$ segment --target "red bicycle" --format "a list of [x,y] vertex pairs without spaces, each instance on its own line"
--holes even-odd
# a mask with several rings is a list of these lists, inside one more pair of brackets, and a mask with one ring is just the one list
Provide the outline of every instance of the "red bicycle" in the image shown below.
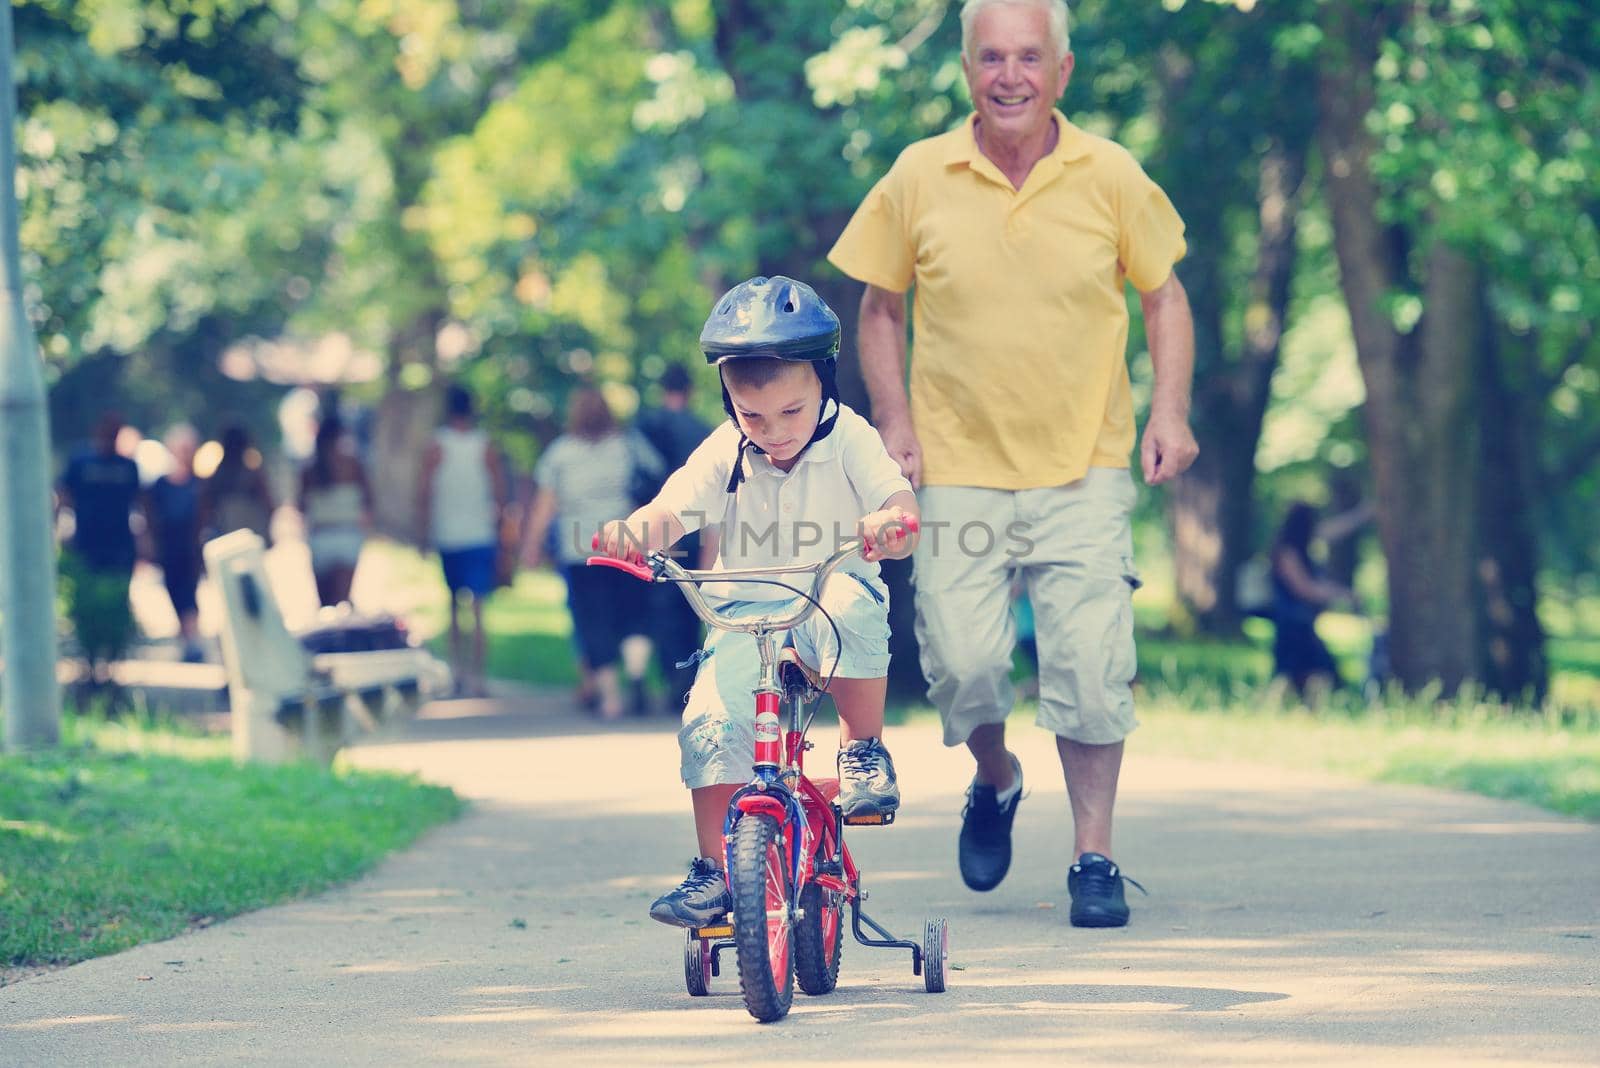
[[[749,633],[755,638],[762,668],[754,694],[755,740],[753,779],[732,796],[724,827],[725,871],[733,903],[729,922],[688,929],[685,950],[685,983],[691,996],[707,995],[725,949],[734,949],[745,1007],[761,1023],[781,1019],[790,1010],[795,982],[809,995],[829,994],[836,986],[841,956],[843,910],[850,909],[852,936],[865,947],[910,949],[913,974],[922,976],[927,992],[944,992],[948,975],[948,929],[944,917],[926,920],[921,944],[897,938],[861,911],[861,876],[843,839],[845,825],[887,825],[894,813],[846,819],[836,803],[838,779],[809,779],[804,772],[805,735],[827,683],[779,643],[779,636],[818,611],[824,582],[845,560],[863,551],[862,539],[854,539],[818,565],[722,571],[685,570],[662,551],[651,553],[642,564],[596,555],[588,563],[617,568],[645,581],[678,584],[697,614],[709,627]],[[699,592],[700,583],[743,580],[778,583],[794,591],[803,603],[797,608],[779,601],[773,614],[733,619],[718,613]],[[781,580],[811,574],[809,593]]]

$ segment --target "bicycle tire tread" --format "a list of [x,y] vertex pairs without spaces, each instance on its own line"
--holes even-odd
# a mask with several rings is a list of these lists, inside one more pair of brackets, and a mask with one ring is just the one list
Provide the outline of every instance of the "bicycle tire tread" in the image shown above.
[[789,963],[782,986],[773,979],[767,939],[766,852],[778,834],[778,825],[769,815],[749,814],[740,819],[735,827],[730,857],[730,882],[733,896],[734,936],[741,991],[747,1010],[760,1022],[770,1022],[786,1016],[792,1003],[794,980],[793,927],[790,931]]

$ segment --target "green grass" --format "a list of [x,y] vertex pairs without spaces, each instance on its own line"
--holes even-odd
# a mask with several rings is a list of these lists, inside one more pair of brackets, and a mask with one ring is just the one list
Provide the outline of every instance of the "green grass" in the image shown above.
[[424,829],[457,816],[463,805],[451,791],[395,775],[324,769],[308,765],[236,765],[228,758],[228,740],[184,734],[181,729],[100,722],[68,716],[65,745],[49,753],[0,757],[0,967],[68,963],[175,935],[188,927],[313,893],[362,874],[384,855],[413,841]]
[[1230,760],[1331,771],[1373,781],[1447,787],[1499,798],[1526,801],[1548,810],[1600,821],[1600,712],[1535,713],[1464,699],[1441,704],[1391,695],[1369,707],[1334,701],[1317,712],[1296,703],[1281,703],[1276,693],[1266,689],[1232,697],[1158,690],[1142,692],[1139,711],[1142,726],[1129,744],[1147,751],[1201,759]]
[[578,678],[571,640],[571,619],[566,607],[564,583],[556,574],[546,571],[519,574],[513,587],[503,591],[487,603],[484,622],[490,638],[487,650],[488,671],[492,676],[551,686],[575,686]]

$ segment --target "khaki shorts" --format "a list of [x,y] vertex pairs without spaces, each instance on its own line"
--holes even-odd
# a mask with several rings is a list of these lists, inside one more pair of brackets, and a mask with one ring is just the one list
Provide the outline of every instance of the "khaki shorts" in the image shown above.
[[1136,666],[1131,595],[1140,583],[1133,562],[1130,516],[1136,492],[1128,469],[1093,467],[1083,479],[1065,486],[1017,491],[942,486],[926,487],[919,492],[923,532],[914,559],[916,629],[929,695],[941,714],[946,745],[962,745],[978,726],[1004,722],[1015,701],[1010,679],[1016,632],[1010,605],[1013,579],[1020,576],[1033,607],[1040,664],[1040,697],[1036,723],[1062,737],[1085,744],[1111,744],[1123,740],[1136,726],[1131,688]]
[[[745,633],[712,629],[697,659],[698,671],[684,709],[679,737],[682,781],[691,789],[722,784],[741,784],[752,779],[755,741],[753,693],[759,681],[760,664],[755,638]],[[826,614],[816,612],[787,635],[802,661],[824,674],[844,678],[881,678],[887,674],[889,663],[888,591],[880,579],[867,579],[848,572],[836,572],[827,580],[820,603]],[[728,602],[718,609],[733,618],[787,612],[796,602]]]

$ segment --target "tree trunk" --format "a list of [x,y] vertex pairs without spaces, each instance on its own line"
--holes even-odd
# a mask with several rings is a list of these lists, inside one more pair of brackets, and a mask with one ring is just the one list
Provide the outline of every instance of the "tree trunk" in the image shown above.
[[1386,309],[1385,300],[1407,288],[1406,249],[1410,234],[1380,223],[1379,192],[1369,167],[1373,146],[1364,122],[1373,102],[1371,78],[1377,40],[1368,17],[1343,5],[1326,5],[1328,49],[1319,80],[1320,141],[1325,161],[1337,256],[1367,394],[1365,410],[1380,537],[1388,565],[1390,589],[1389,649],[1396,677],[1413,693],[1436,681],[1447,696],[1478,674],[1477,584],[1474,576],[1477,462],[1475,353],[1480,343],[1477,268],[1470,259],[1438,240],[1425,253],[1422,319],[1411,333],[1401,332]]
[[1270,393],[1271,377],[1278,363],[1293,275],[1300,186],[1304,173],[1304,153],[1275,142],[1261,159],[1258,193],[1259,232],[1256,263],[1250,285],[1243,344],[1237,360],[1223,362],[1219,311],[1224,298],[1215,282],[1218,269],[1214,252],[1206,255],[1183,273],[1200,284],[1191,290],[1197,308],[1210,308],[1213,314],[1197,313],[1197,378],[1195,418],[1202,451],[1195,465],[1171,486],[1169,498],[1177,592],[1203,632],[1219,635],[1237,634],[1242,616],[1235,595],[1235,575],[1253,552],[1255,455]]
[[[1542,704],[1549,684],[1543,632],[1537,613],[1538,537],[1533,523],[1532,444],[1536,439],[1528,392],[1523,383],[1515,382],[1494,339],[1492,323],[1483,323],[1484,344],[1481,348],[1479,380],[1482,384],[1482,425],[1495,431],[1481,435],[1481,498],[1479,504],[1480,546],[1478,576],[1481,583],[1481,659],[1485,686],[1506,699],[1534,705]],[[1480,294],[1479,306],[1487,320],[1487,294]]]
[[368,458],[368,476],[375,497],[374,520],[379,531],[405,542],[414,540],[417,522],[418,483],[422,457],[429,436],[437,424],[440,409],[438,389],[408,389],[400,384],[400,370],[408,364],[419,363],[438,368],[434,342],[447,314],[435,308],[418,315],[392,340],[385,393],[378,405],[373,424]]

